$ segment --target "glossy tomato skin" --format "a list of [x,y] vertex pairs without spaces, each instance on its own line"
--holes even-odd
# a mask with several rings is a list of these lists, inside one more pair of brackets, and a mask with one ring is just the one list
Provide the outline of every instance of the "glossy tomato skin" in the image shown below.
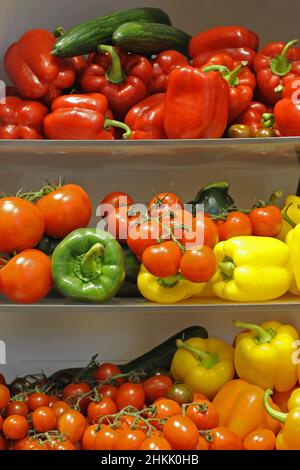
[[5,267],[0,270],[0,281],[2,293],[9,299],[14,302],[21,303],[34,303],[45,297],[51,291],[53,284],[51,270],[51,263],[49,258],[43,253],[38,250],[30,249],[22,252],[10,260]]
[[156,220],[151,220],[153,221],[148,221],[134,227],[128,232],[127,242],[129,247],[133,253],[135,253],[139,260],[142,260],[143,254],[146,249],[147,248],[153,245],[157,245],[159,240],[164,239],[168,239],[169,235],[166,230],[160,222]]
[[45,229],[45,222],[42,214],[36,206],[27,201],[17,197],[1,198],[0,201],[0,252],[7,253],[17,252],[34,247],[38,244],[42,237]]
[[57,420],[59,419],[61,415],[65,413],[70,407],[69,406],[66,402],[62,401],[59,400],[52,405],[51,408]]
[[94,448],[96,450],[104,450],[108,451],[115,450],[116,448],[116,442],[120,431],[116,429],[112,429],[112,427],[111,426],[103,425],[97,434],[96,439],[95,437]]
[[[209,217],[202,215],[204,216],[198,217],[193,217],[190,224],[189,224],[184,228],[183,235],[181,242],[189,249],[203,245],[213,248],[217,244],[219,240],[219,236],[217,226],[213,220]],[[200,239],[201,243],[198,243]]]
[[[103,382],[107,382],[111,380],[114,376],[121,375],[122,373],[121,369],[116,365],[115,364],[107,363],[102,363],[97,369],[94,374],[94,377],[96,381]],[[121,377],[117,379],[116,378],[116,383],[119,385],[125,382],[125,378]]]
[[147,450],[154,451],[172,450],[172,449],[168,441],[162,436],[157,435],[159,436],[153,436],[148,438],[143,441],[141,445],[140,450],[149,451]]
[[250,219],[245,213],[235,211],[230,213],[227,217],[225,221],[219,220],[217,223],[218,232],[220,241],[223,241],[232,238],[236,236],[252,236],[252,224]]
[[142,261],[144,265],[149,272],[155,276],[162,278],[171,276],[175,275],[179,271],[182,254],[181,250],[175,242],[171,241],[167,241],[162,243],[148,247],[143,254]]
[[177,383],[178,384],[174,384],[167,394],[167,398],[174,401],[180,405],[180,406],[187,403],[191,403],[193,400],[193,392],[192,388],[185,384],[181,384]]
[[116,386],[110,385],[102,385],[104,386],[100,387],[97,389],[100,395],[104,397],[107,397],[113,400],[114,401],[118,388]]
[[210,434],[212,439],[210,445],[210,450],[243,450],[243,445],[242,441],[239,436],[238,436],[228,428],[220,426],[213,429]]
[[38,408],[33,412],[31,416],[34,429],[39,433],[44,433],[51,430],[54,430],[56,426],[57,420],[51,408],[43,406]]
[[183,208],[183,204],[181,200],[176,194],[169,192],[163,192],[165,193],[160,193],[156,195],[152,198],[148,204],[148,207],[152,209],[152,215],[155,216],[155,212],[154,211],[156,207],[159,211],[159,213],[166,211],[168,211],[171,207],[174,211],[178,208]]
[[41,392],[37,392],[35,393],[34,393],[29,396],[28,406],[30,411],[35,411],[37,408],[42,407],[48,407],[50,402],[50,397],[45,394]]
[[116,208],[120,207],[120,205],[124,205],[129,206],[133,204],[134,202],[131,196],[128,194],[124,192],[112,192],[107,195],[102,199],[101,204],[110,204]]
[[209,445],[205,438],[201,436],[199,436],[198,444],[197,445],[196,450],[200,451],[205,450],[205,451],[209,450]]
[[4,384],[0,384],[0,411],[7,407],[8,404],[11,396],[9,389]]
[[205,245],[198,249],[187,250],[182,257],[180,262],[181,272],[183,276],[192,282],[199,283],[208,282],[212,277],[216,271],[217,267],[216,260],[213,250]]
[[81,396],[89,392],[90,391],[90,387],[87,383],[83,382],[81,383],[72,383],[66,386],[63,391],[63,398],[69,405],[73,404],[74,405],[78,405],[82,411],[86,411],[88,405],[89,405],[90,401],[89,397],[84,397],[80,399]]
[[68,441],[59,442],[59,441],[54,445],[53,450],[58,451],[73,451],[77,450],[75,446],[75,445]]
[[145,393],[143,388],[141,384],[127,383],[123,383],[119,388],[116,394],[115,398],[115,402],[119,410],[128,406],[131,406],[139,410],[143,408],[145,401]]
[[187,407],[186,412],[186,416],[190,418],[195,424],[199,430],[205,430],[214,428],[218,426],[219,422],[219,414],[212,403],[207,400],[201,400],[197,403]]
[[273,205],[268,206],[256,208],[250,212],[249,217],[252,223],[253,229],[253,234],[258,236],[274,237],[278,235],[281,230],[283,221],[283,217],[281,212],[279,208]]
[[16,440],[17,440],[21,439],[25,437],[29,429],[29,426],[27,421],[25,417],[17,415],[11,415],[4,420],[2,428],[2,431],[4,435],[7,439]]
[[124,429],[118,432],[114,446],[116,450],[139,450],[142,444],[145,440],[147,436],[145,432],[139,429]]
[[97,432],[97,425],[94,424],[88,427],[87,427],[83,434],[82,439],[82,446],[83,450],[95,450],[95,441],[98,433]]
[[196,426],[190,419],[182,415],[177,416],[173,416],[169,418],[163,429],[163,433],[166,439],[174,450],[195,450],[197,446],[199,438],[198,430]]
[[29,410],[27,404],[23,401],[19,401],[13,400],[15,401],[11,401],[8,406],[6,412],[6,416],[14,415],[18,415],[23,416],[26,418],[28,416]]
[[243,443],[245,450],[274,450],[276,443],[276,436],[271,430],[267,429],[260,429],[255,431],[254,431],[247,435],[244,440]]
[[36,205],[43,215],[45,222],[45,233],[51,237],[61,239],[65,237],[73,231],[79,228],[85,228],[89,223],[91,216],[92,207],[91,202],[86,192],[81,188],[74,185],[65,185],[40,199]]
[[157,400],[161,398],[166,398],[167,394],[173,385],[173,381],[169,377],[161,375],[156,375],[151,377],[150,377],[144,381],[142,385],[146,396],[146,401],[150,404]]
[[102,418],[107,415],[111,415],[117,413],[118,409],[118,408],[114,401],[111,399],[107,397],[103,397],[102,401],[96,402],[92,402],[88,405],[87,414],[88,418],[91,423],[96,423],[98,422],[100,418]]
[[69,442],[76,443],[81,439],[84,432],[86,428],[86,421],[83,415],[79,412],[75,410],[69,410],[65,413],[58,419],[57,427],[58,431],[62,433],[66,438]]
[[156,401],[155,400],[154,404],[156,408],[156,417],[160,419],[168,418],[172,416],[176,416],[181,414],[182,410],[181,411],[181,406],[176,402],[170,399],[160,399]]
[[134,215],[132,216],[128,215],[129,209],[130,211],[130,206],[122,206],[115,208],[115,210],[109,213],[107,217],[107,227],[112,236],[116,239],[121,243],[126,244],[127,242],[128,234],[131,228],[135,226],[138,219],[138,217]]

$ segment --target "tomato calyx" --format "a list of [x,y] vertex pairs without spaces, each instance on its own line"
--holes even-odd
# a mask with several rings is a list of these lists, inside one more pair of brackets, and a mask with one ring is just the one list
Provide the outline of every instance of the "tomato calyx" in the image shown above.
[[58,182],[59,183],[52,183],[46,179],[45,181],[45,185],[40,189],[36,191],[24,192],[23,193],[21,188],[21,190],[17,192],[16,197],[20,198],[32,203],[36,203],[40,199],[56,190],[61,188],[65,183],[63,178],[60,178]]
[[37,441],[39,446],[43,446],[45,445],[51,449],[55,448],[56,443],[61,443],[66,442],[66,438],[63,433],[60,432],[56,430],[52,430],[42,433],[38,433],[34,430],[29,430],[28,435],[31,442]]

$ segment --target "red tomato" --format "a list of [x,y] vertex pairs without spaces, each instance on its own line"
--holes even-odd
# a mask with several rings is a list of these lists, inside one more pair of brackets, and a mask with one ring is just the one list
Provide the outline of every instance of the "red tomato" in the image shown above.
[[82,446],[83,450],[95,450],[95,441],[98,433],[97,432],[97,425],[94,424],[88,427],[87,427],[83,434],[82,439]]
[[120,205],[123,205],[128,206],[133,204],[134,202],[130,195],[124,192],[112,192],[104,197],[101,202],[101,204],[110,204],[116,208],[120,207]]
[[58,401],[54,403],[51,408],[53,412],[56,419],[58,419],[70,408],[68,404],[63,401]]
[[254,431],[247,435],[243,442],[245,450],[275,450],[276,440],[275,434],[271,430],[267,429],[260,429],[255,431]]
[[126,243],[129,231],[135,226],[139,216],[132,215],[134,216],[129,216],[128,213],[130,206],[119,206],[107,216],[107,228],[111,235],[115,238],[121,242]]
[[11,415],[4,420],[2,428],[3,433],[7,439],[16,440],[23,439],[26,435],[28,431],[29,427],[28,423],[25,417],[17,415]]
[[84,432],[86,428],[86,421],[83,415],[79,412],[75,410],[69,410],[65,413],[58,419],[57,427],[58,431],[64,435],[68,441],[72,442],[73,444],[77,442],[81,439]]
[[129,248],[135,253],[137,257],[141,260],[144,252],[147,248],[153,245],[157,245],[159,240],[165,238],[169,238],[169,235],[160,222],[155,220],[151,220],[143,223],[134,227],[130,230],[128,234],[127,241]]
[[152,216],[155,216],[155,209],[157,209],[157,214],[160,214],[172,208],[172,210],[176,210],[178,208],[183,208],[183,204],[181,200],[177,195],[173,193],[166,192],[164,193],[160,193],[153,197],[149,203],[148,202],[148,207],[152,209],[151,210]]
[[3,421],[4,421],[2,416],[0,414],[0,432],[2,429]]
[[2,384],[0,384],[0,411],[5,408],[6,408],[9,402],[11,396],[8,387]]
[[16,251],[18,252],[27,249],[32,248],[38,244],[42,237],[45,229],[45,222],[42,214],[36,206],[27,201],[17,197],[7,197],[0,199],[0,252],[9,253]]
[[243,444],[241,439],[233,432],[229,428],[225,427],[215,427],[210,433],[211,438],[210,449],[213,450],[243,450]]
[[143,442],[147,438],[146,433],[139,429],[122,429],[117,435],[115,443],[115,449],[119,451],[126,450],[139,450]]
[[0,272],[1,282],[1,289],[4,296],[14,302],[21,303],[34,303],[45,297],[51,290],[53,284],[51,270],[51,262],[48,256],[38,250],[30,249],[22,252],[16,256],[13,257]]
[[197,445],[196,450],[200,451],[205,450],[209,450],[209,445],[205,438],[204,438],[201,436],[199,436],[198,444]]
[[187,407],[186,412],[186,416],[192,420],[199,430],[205,430],[214,428],[218,426],[219,422],[219,414],[212,403],[207,400],[199,400],[199,402]]
[[0,431],[0,451],[5,450],[9,449],[8,448],[8,442],[3,434]]
[[166,423],[163,429],[163,433],[165,437],[170,444],[173,450],[195,450],[198,444],[199,436],[197,428],[193,422],[189,418],[185,416],[180,415],[170,417]]
[[119,410],[128,406],[132,406],[139,410],[143,408],[145,401],[145,393],[143,387],[139,384],[129,383],[125,383],[121,385],[116,394],[115,401],[117,405]]
[[216,260],[213,250],[207,246],[200,247],[201,248],[193,250],[187,250],[182,257],[180,266],[182,275],[190,281],[197,283],[208,282],[212,277],[216,271],[217,267]]
[[143,254],[142,261],[144,265],[149,272],[155,276],[162,278],[172,276],[178,272],[182,255],[181,249],[179,247],[175,242],[171,241],[167,241],[157,245],[150,246],[145,250]]
[[118,389],[116,386],[109,385],[105,385],[101,387],[100,387],[97,389],[99,393],[101,396],[111,398],[113,401],[115,398],[115,396]]
[[140,450],[148,451],[149,450],[154,451],[159,450],[172,450],[172,449],[168,441],[162,436],[157,435],[159,436],[152,436],[144,440],[140,448]]
[[48,407],[50,402],[50,398],[46,394],[39,392],[38,392],[31,394],[29,397],[28,406],[30,411],[35,411],[37,408],[42,407]]
[[161,398],[165,398],[168,392],[173,385],[173,381],[169,377],[161,375],[157,375],[150,377],[143,382],[143,386],[147,402],[151,404],[156,400]]
[[168,399],[160,399],[154,402],[154,403],[156,410],[156,417],[160,419],[168,418],[172,416],[180,415],[182,411],[180,405],[176,402],[172,400]]
[[74,230],[80,228],[86,227],[89,223],[91,216],[92,204],[86,192],[80,187],[76,185],[65,185],[40,199],[36,205],[43,215],[46,225],[45,232],[50,236],[54,238],[62,239]]
[[86,410],[89,403],[90,403],[90,399],[89,397],[85,397],[80,400],[78,399],[83,395],[84,395],[89,392],[91,388],[90,387],[87,383],[83,382],[81,383],[72,383],[66,386],[63,391],[63,399],[70,405],[77,405],[84,411]]
[[282,227],[283,217],[281,212],[279,208],[273,205],[269,205],[271,206],[261,207],[254,209],[250,212],[249,217],[252,223],[253,229],[253,235],[259,236],[274,237],[278,235]]
[[54,445],[53,449],[51,450],[60,451],[73,451],[77,450],[74,444],[68,441],[57,441]]
[[230,213],[227,217],[225,221],[219,220],[218,219],[217,224],[219,235],[220,241],[226,240],[232,238],[236,236],[248,236],[252,235],[252,224],[250,218],[246,214],[239,212],[235,211]]
[[[211,218],[204,216],[200,217],[194,217],[191,223],[184,227],[183,236],[181,242],[190,249],[194,246],[201,246],[202,244],[211,248],[212,248],[217,244],[219,240],[219,236],[217,226]],[[200,238],[200,243],[198,242]]]
[[54,404],[55,403],[60,400],[58,398],[58,397],[54,395],[49,395],[50,402],[49,403],[49,407],[51,408]]
[[[121,369],[116,365],[109,363],[102,363],[97,369],[94,374],[94,377],[96,381],[103,382],[109,382],[109,381],[114,379],[114,376],[121,375],[122,373]],[[121,378],[116,379],[116,383],[119,385],[125,382],[125,378],[119,377]]]
[[43,433],[52,430],[54,430],[56,425],[57,420],[54,413],[51,408],[43,406],[38,408],[33,412],[31,416],[34,429],[39,433]]
[[88,405],[87,414],[88,418],[91,423],[95,423],[99,421],[99,419],[107,415],[111,415],[117,413],[118,409],[117,406],[113,400],[107,397],[104,397],[101,401],[97,402],[92,402]]
[[11,401],[8,406],[6,412],[6,416],[14,415],[18,415],[23,416],[26,418],[27,418],[29,411],[27,404],[23,401],[19,401],[16,400],[12,401]]
[[117,438],[120,431],[116,429],[112,429],[111,426],[109,426],[103,425],[97,434],[96,439],[95,437],[94,448],[96,450],[105,450],[109,451],[114,450],[116,449],[115,445],[116,445]]

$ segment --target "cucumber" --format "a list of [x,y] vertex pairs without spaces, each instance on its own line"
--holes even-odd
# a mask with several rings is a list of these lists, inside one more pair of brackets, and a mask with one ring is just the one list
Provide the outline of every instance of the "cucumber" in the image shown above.
[[127,22],[117,28],[113,35],[113,43],[118,46],[123,50],[127,52],[146,54],[156,54],[165,50],[176,50],[188,55],[188,45],[191,38],[187,33],[166,24],[135,22]]
[[123,373],[129,373],[133,371],[142,370],[148,375],[150,375],[161,369],[168,371],[170,368],[173,357],[177,350],[176,343],[177,338],[186,340],[190,338],[199,337],[204,339],[208,337],[207,331],[201,326],[192,326],[181,331],[150,351],[126,364],[120,365],[119,366]]
[[117,28],[124,23],[132,21],[152,22],[163,23],[170,25],[171,23],[169,16],[163,10],[156,8],[150,8],[146,7],[119,11],[106,16],[98,17],[83,23],[76,25],[62,35],[57,41],[52,51],[52,54],[61,57],[67,58],[90,53],[95,52],[100,44],[112,44],[112,35]]

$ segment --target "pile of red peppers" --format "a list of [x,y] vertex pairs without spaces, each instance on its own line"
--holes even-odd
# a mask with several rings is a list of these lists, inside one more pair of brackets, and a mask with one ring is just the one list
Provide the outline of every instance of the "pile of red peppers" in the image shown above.
[[300,48],[295,40],[288,42],[272,42],[259,50],[259,38],[255,33],[239,26],[221,26],[196,34],[189,43],[189,58],[177,51],[167,50],[156,56],[146,56],[124,52],[110,45],[99,45],[98,51],[90,55],[68,59],[58,58],[51,54],[57,36],[43,29],[29,30],[7,50],[4,60],[5,71],[13,84],[7,88],[6,102],[0,104],[0,139],[56,139],[69,140],[160,139],[188,139],[234,137],[265,137],[300,136]]

